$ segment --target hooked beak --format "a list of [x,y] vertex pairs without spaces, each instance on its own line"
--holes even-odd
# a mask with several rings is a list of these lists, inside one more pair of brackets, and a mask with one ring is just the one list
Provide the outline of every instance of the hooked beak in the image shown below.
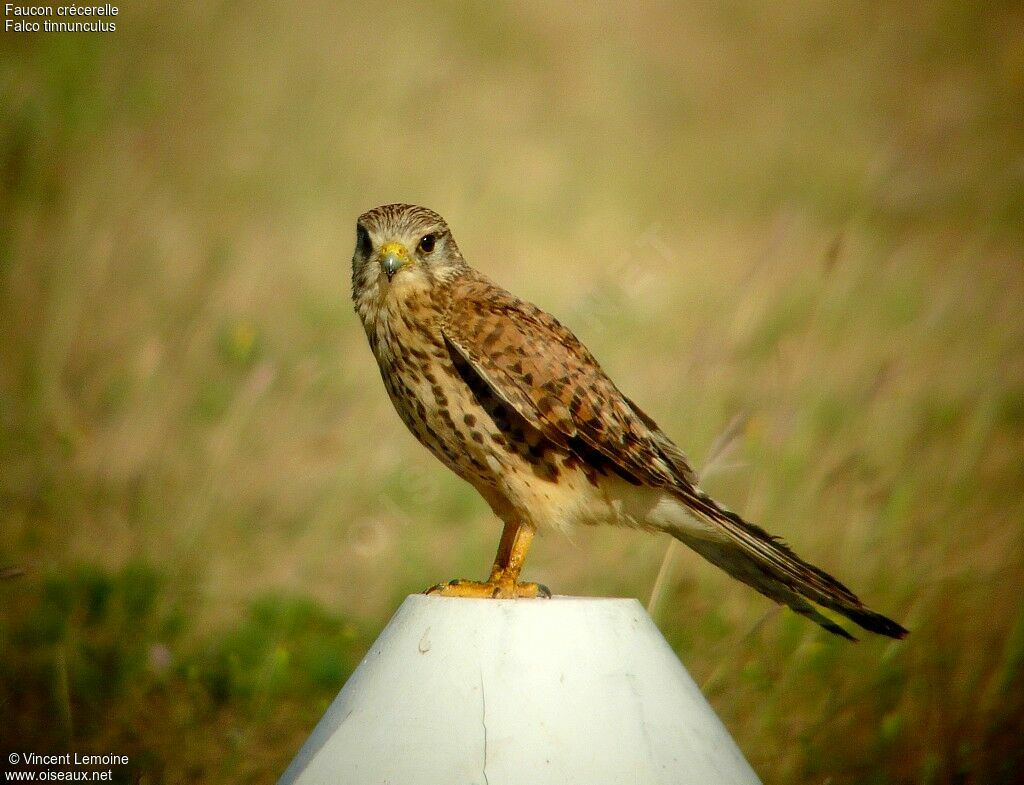
[[400,269],[410,263],[409,252],[403,244],[396,242],[386,243],[380,250],[378,260],[382,270],[387,275],[389,282]]

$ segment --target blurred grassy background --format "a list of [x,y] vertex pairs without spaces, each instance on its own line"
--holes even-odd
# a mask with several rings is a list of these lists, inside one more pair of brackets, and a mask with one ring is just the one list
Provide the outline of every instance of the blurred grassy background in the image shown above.
[[[686,554],[679,556],[657,620],[766,783],[1015,783],[1024,769],[1024,536],[1024,15],[1017,3],[718,3],[567,6],[427,0],[384,8],[317,1],[191,4],[138,0],[122,5],[116,34],[4,34],[0,40],[0,568],[0,742],[23,750],[127,753],[142,782],[273,782],[403,596],[446,577],[484,575],[500,532],[481,500],[418,446],[393,413],[347,297],[355,216],[392,200],[425,204],[445,214],[470,262],[571,325],[623,387],[700,463],[734,416],[747,423],[708,487],[913,630],[906,642],[842,643]],[[561,592],[649,597],[667,541],[635,532],[586,531],[540,538],[526,572]]]

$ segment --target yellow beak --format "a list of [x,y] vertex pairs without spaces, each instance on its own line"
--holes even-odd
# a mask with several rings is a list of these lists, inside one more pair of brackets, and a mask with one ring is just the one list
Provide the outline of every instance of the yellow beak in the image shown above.
[[394,242],[384,244],[380,249],[378,258],[380,266],[390,281],[397,272],[403,267],[411,262],[410,255],[407,249],[402,243]]

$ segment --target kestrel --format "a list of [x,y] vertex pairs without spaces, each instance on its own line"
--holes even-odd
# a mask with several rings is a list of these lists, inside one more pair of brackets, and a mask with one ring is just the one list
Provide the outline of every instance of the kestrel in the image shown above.
[[901,625],[869,609],[834,577],[801,559],[780,540],[718,504],[699,488],[695,474],[685,455],[648,415],[624,395],[572,332],[543,310],[514,296],[468,265],[441,215],[423,207],[395,204],[378,207],[359,216],[352,274],[353,300],[389,395],[401,419],[423,445],[481,494],[505,525],[489,580],[482,582],[458,580],[427,590],[447,595],[503,598],[547,596],[545,588],[518,580],[531,539],[538,528],[565,529],[576,524],[612,524],[669,533],[727,573],[836,634],[853,639],[849,632],[818,611],[817,605],[836,611],[869,631],[900,639],[908,633]]

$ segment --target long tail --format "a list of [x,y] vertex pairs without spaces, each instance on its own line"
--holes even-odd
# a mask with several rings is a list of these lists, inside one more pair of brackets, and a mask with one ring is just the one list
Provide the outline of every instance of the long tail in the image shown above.
[[710,539],[682,529],[672,529],[669,533],[735,578],[749,585],[775,601],[786,604],[796,612],[814,621],[829,631],[850,640],[857,640],[848,631],[819,612],[812,602],[839,613],[868,631],[898,639],[905,637],[909,632],[898,623],[865,607],[855,594],[832,576],[801,559],[783,541],[721,506],[697,488],[689,488],[679,495],[694,515],[711,523],[726,536],[722,539]]

